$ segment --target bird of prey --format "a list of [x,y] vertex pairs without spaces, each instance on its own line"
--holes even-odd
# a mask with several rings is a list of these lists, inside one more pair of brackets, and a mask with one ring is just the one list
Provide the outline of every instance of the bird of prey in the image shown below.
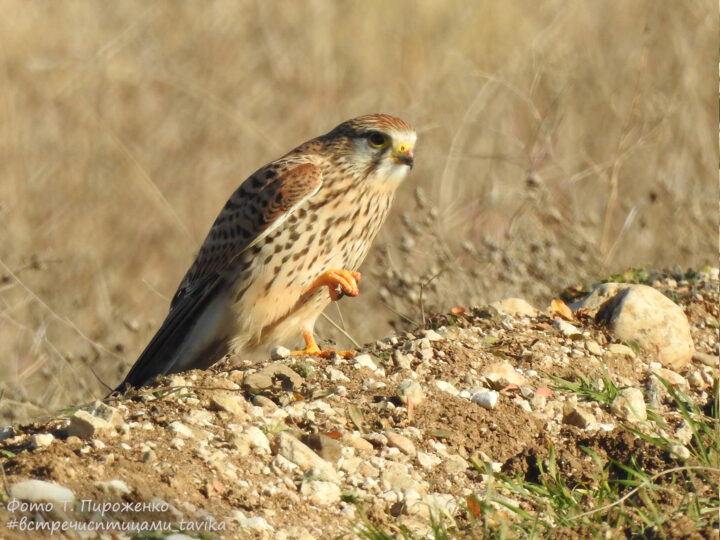
[[373,114],[347,120],[326,134],[306,142],[255,172],[232,194],[212,226],[196,258],[173,296],[168,316],[117,389],[145,386],[158,375],[209,367],[229,352],[248,352],[263,345],[282,344],[302,333],[306,348],[293,354],[328,355],[328,351],[321,351],[313,338],[313,327],[318,316],[329,303],[343,296],[358,296],[359,268],[387,215],[397,188],[413,165],[416,134],[412,126],[399,118],[384,114]]

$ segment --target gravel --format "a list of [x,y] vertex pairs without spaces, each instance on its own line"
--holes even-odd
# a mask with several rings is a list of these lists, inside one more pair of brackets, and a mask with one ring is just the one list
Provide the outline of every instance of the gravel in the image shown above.
[[[636,437],[623,426],[629,423],[648,434],[657,427],[647,412],[647,403],[668,422],[662,429],[678,442],[671,450],[673,459],[688,460],[693,431],[674,411],[667,391],[654,375],[689,394],[700,406],[707,403],[717,367],[705,359],[717,346],[713,326],[692,324],[697,350],[685,368],[671,368],[654,353],[620,342],[610,326],[600,327],[582,316],[570,323],[530,307],[523,312],[497,313],[488,308],[466,309],[462,316],[432,318],[432,328],[382,340],[349,360],[289,358],[279,346],[266,361],[173,376],[157,383],[174,389],[163,394],[151,388],[134,398],[116,399],[114,408],[101,403],[47,423],[0,430],[0,447],[17,454],[6,470],[11,497],[29,501],[65,501],[102,496],[143,500],[150,493],[168,502],[169,517],[199,520],[211,515],[233,528],[228,537],[313,538],[337,536],[350,530],[358,512],[349,499],[366,502],[371,513],[390,523],[400,518],[427,532],[431,509],[456,515],[468,495],[489,489],[488,469],[513,476],[546,455],[549,441],[570,469],[581,471],[593,466],[574,445],[594,440],[610,443],[617,437],[623,448]],[[606,376],[621,390],[612,404],[586,400],[577,392],[569,392],[548,375],[575,382],[574,372],[582,372],[600,393]],[[715,305],[717,293],[704,292],[703,305]]]

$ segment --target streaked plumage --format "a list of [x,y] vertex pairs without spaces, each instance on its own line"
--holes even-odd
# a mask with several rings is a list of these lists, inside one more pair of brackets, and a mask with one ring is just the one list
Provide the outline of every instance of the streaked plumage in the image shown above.
[[[249,351],[266,344],[280,344],[304,334],[310,337],[316,318],[331,300],[331,290],[340,282],[348,295],[357,295],[357,283],[353,284],[352,272],[358,269],[388,212],[396,189],[412,165],[416,135],[412,127],[401,119],[384,114],[373,114],[347,121],[328,133],[305,143],[254,173],[234,192],[215,221],[194,262],[186,274],[172,300],[169,315],[119,387],[147,385],[156,375],[209,367],[229,352]],[[328,272],[334,270],[351,271],[343,274]]]

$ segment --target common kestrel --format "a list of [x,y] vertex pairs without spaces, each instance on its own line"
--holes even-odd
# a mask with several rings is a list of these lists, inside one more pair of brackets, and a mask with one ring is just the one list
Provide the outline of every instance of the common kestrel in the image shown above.
[[358,296],[358,270],[388,213],[396,190],[412,166],[416,132],[407,122],[387,114],[373,114],[346,121],[328,133],[307,142],[255,172],[233,193],[217,218],[173,298],[167,318],[118,388],[143,386],[158,375],[209,367],[229,352],[246,352],[263,345],[285,343],[302,332],[306,349],[293,353],[323,355],[313,337],[314,322],[326,306],[343,295]]

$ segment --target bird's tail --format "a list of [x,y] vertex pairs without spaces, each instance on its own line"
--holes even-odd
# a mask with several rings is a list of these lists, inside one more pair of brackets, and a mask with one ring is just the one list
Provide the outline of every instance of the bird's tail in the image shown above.
[[223,305],[218,293],[222,288],[219,279],[203,290],[190,293],[173,304],[169,313],[162,325],[123,380],[115,390],[121,392],[130,387],[138,388],[149,383],[157,376],[193,369],[207,369],[220,357],[216,354],[210,354],[211,350],[216,349],[223,338],[218,332],[223,315]]

